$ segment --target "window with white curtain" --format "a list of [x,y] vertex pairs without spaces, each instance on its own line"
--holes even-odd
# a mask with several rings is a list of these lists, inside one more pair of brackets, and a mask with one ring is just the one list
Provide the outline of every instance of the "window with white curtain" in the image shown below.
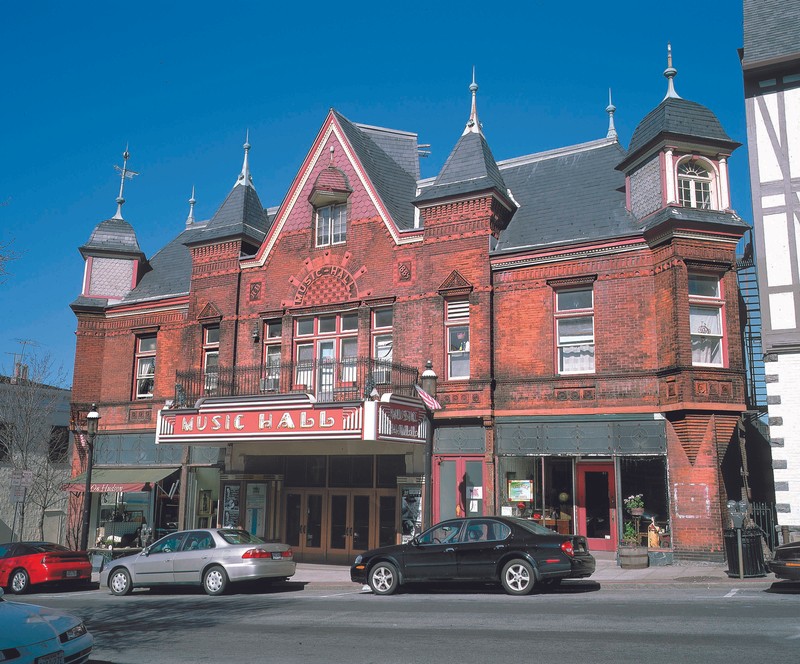
[[724,366],[724,343],[723,312],[724,302],[721,297],[719,277],[710,275],[689,274],[689,304],[690,328],[693,365],[716,366]]
[[556,299],[556,334],[558,361],[558,370],[560,374],[591,373],[595,371],[595,351],[593,297],[593,290],[590,286],[581,288],[558,290],[555,295]]

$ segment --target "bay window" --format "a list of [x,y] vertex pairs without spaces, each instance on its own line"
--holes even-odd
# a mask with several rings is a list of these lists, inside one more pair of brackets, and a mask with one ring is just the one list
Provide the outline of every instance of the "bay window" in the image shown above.
[[690,328],[693,365],[718,366],[723,366],[724,362],[723,327],[723,314],[724,302],[721,296],[720,281],[718,277],[710,275],[689,274],[689,302]]

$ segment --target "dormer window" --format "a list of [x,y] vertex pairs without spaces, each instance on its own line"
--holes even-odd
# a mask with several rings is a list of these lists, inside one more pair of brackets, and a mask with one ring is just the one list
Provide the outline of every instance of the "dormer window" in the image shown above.
[[712,209],[711,199],[712,191],[711,192],[712,177],[708,170],[697,160],[691,160],[678,165],[678,187],[679,201],[682,206],[700,209]]
[[341,244],[346,241],[347,222],[347,208],[346,204],[337,204],[321,207],[316,210],[316,246],[320,247],[332,245]]
[[[347,200],[352,192],[345,173],[332,164],[321,171],[314,184],[309,200],[314,210],[315,228],[315,247],[323,247],[345,243],[347,238]],[[333,161],[333,148],[331,148],[331,158]]]

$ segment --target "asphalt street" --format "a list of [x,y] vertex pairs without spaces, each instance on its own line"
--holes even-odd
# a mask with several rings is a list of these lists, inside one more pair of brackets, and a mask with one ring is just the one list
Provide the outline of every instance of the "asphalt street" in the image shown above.
[[214,662],[351,663],[468,662],[563,661],[565,657],[600,664],[607,662],[731,663],[761,661],[796,661],[800,640],[800,592],[795,584],[775,584],[774,579],[744,584],[686,583],[624,585],[587,580],[566,582],[557,591],[512,598],[495,587],[413,588],[391,597],[377,597],[354,585],[293,582],[270,586],[238,588],[222,597],[207,597],[200,589],[138,590],[128,597],[114,597],[105,589],[82,592],[46,592],[23,596],[22,601],[62,608],[83,617],[97,641],[91,662],[99,664]]

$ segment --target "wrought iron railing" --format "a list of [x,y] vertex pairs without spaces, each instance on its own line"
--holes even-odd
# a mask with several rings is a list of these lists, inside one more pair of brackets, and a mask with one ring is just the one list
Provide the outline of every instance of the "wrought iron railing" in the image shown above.
[[205,397],[250,396],[271,394],[310,393],[320,402],[330,402],[358,400],[390,392],[407,396],[411,396],[418,381],[418,369],[395,363],[367,358],[354,358],[345,360],[319,360],[284,363],[269,363],[263,366],[249,366],[217,367],[214,371],[192,370],[176,372],[175,391],[175,405],[179,407],[192,406],[197,399]]

